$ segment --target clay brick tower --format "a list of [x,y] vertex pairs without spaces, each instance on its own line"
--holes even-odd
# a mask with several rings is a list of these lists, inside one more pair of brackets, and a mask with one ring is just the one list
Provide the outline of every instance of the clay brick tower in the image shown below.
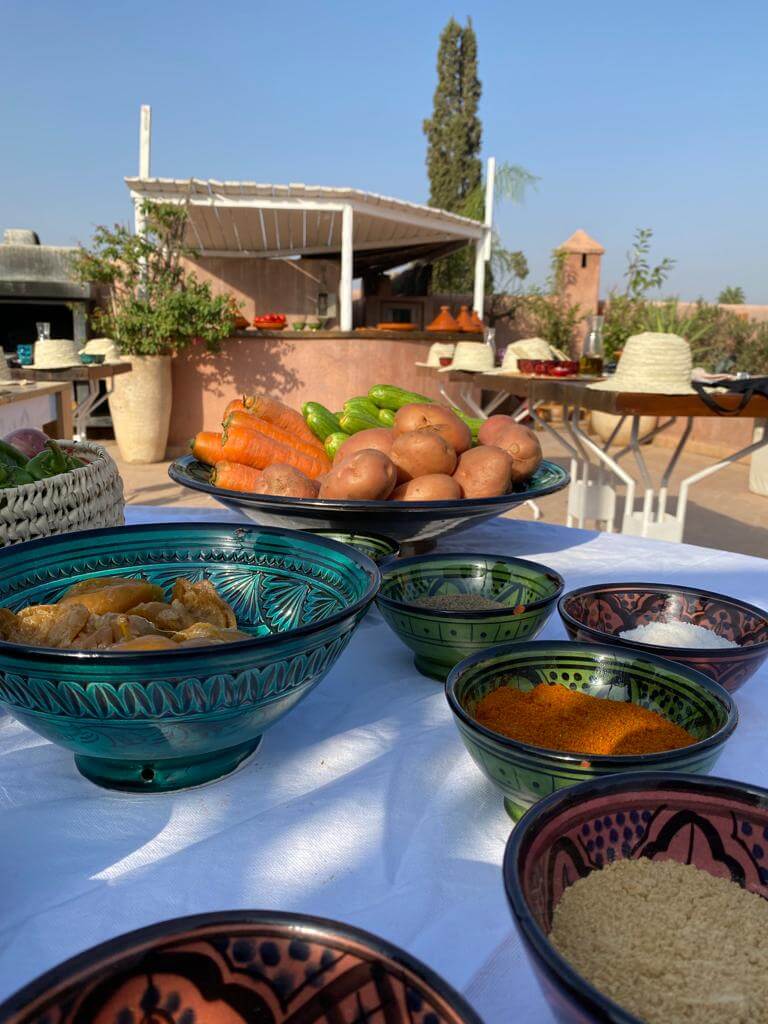
[[[598,312],[600,289],[601,262],[605,249],[581,228],[572,234],[558,249],[566,254],[564,280],[564,293],[570,303],[579,305],[585,318]],[[577,332],[579,343],[583,340],[587,327],[586,318],[580,324]]]

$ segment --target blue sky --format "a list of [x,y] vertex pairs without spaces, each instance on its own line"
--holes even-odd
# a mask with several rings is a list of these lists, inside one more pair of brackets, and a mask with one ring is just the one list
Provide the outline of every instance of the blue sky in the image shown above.
[[449,16],[472,17],[478,36],[485,154],[523,165],[542,179],[523,205],[500,208],[497,221],[506,245],[526,251],[536,281],[544,279],[549,251],[581,226],[606,246],[602,291],[621,281],[625,254],[636,226],[655,229],[655,254],[679,261],[666,291],[685,297],[714,297],[726,283],[744,286],[749,301],[768,303],[766,264],[768,134],[766,127],[768,5],[761,0],[697,0],[515,3],[508,0],[464,0],[460,3],[393,0],[383,5],[350,0],[218,3],[168,0],[121,2],[3,0],[0,69],[3,143],[0,171],[0,227],[35,227],[46,242],[65,244],[87,239],[96,223],[128,219],[129,206],[122,176],[136,173],[139,105],[153,107],[153,174],[354,186],[420,202],[428,196],[421,122],[431,111],[438,34]]

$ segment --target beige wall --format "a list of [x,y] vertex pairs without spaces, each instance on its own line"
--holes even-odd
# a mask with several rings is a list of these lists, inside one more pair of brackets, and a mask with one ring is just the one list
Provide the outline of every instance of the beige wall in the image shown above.
[[322,260],[285,261],[253,258],[220,258],[206,257],[196,261],[184,261],[199,279],[210,283],[215,294],[230,293],[240,302],[242,314],[250,320],[256,315],[272,312],[283,313],[290,319],[296,315],[304,316],[317,314],[317,297],[321,287],[306,274],[319,279],[325,274],[326,292],[336,294],[338,290],[339,266],[334,261]]
[[233,338],[224,343],[222,351],[216,355],[208,355],[199,348],[173,360],[173,405],[168,449],[173,457],[185,450],[188,441],[198,430],[220,430],[223,410],[229,401],[245,393],[263,391],[274,395],[298,410],[305,401],[316,400],[336,412],[347,398],[364,394],[375,384],[392,383],[434,398],[439,398],[439,384],[445,382],[445,376],[413,365],[418,360],[425,360],[430,341],[355,338],[349,339],[323,339],[309,336],[296,339],[262,338]]

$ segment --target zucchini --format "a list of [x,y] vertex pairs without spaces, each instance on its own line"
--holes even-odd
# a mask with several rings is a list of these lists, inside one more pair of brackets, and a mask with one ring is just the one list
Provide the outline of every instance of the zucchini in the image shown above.
[[327,436],[324,443],[324,447],[327,455],[333,461],[340,447],[345,441],[349,439],[350,435],[346,432],[338,431]]
[[396,411],[403,406],[411,404],[434,404],[433,400],[417,393],[411,392],[392,385],[376,385],[368,391],[368,398],[378,407]]
[[378,418],[381,424],[386,427],[393,427],[395,419],[395,414],[394,410],[388,409],[379,409]]
[[340,420],[341,429],[347,433],[352,434],[364,429],[377,428],[382,425],[378,417],[378,410],[369,399],[354,398],[344,403],[344,410]]
[[329,435],[340,431],[341,427],[338,418],[320,403],[308,402],[302,406],[302,414],[308,426],[319,440],[324,441]]

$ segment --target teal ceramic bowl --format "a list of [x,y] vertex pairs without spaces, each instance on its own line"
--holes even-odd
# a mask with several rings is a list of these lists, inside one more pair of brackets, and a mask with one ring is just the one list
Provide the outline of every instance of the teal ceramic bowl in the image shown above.
[[328,529],[306,531],[314,535],[328,538],[337,542],[349,545],[373,560],[381,570],[396,560],[400,551],[400,545],[394,540],[383,535],[341,531]]
[[240,625],[252,638],[230,644],[166,651],[109,653],[28,648],[0,641],[0,704],[28,728],[74,752],[78,770],[99,785],[126,790],[163,791],[205,783],[232,771],[258,747],[262,734],[312,691],[337,660],[374,597],[381,577],[373,561],[353,549],[313,535],[247,525],[183,523],[114,528],[61,535],[0,550],[0,605],[16,610],[31,604],[55,602],[75,581],[105,575],[143,576],[169,590],[175,578],[208,579],[233,607]]
[[101,353],[84,353],[80,355],[80,362],[85,365],[99,365],[104,363],[105,359],[105,354]]
[[[551,569],[532,561],[492,554],[447,553],[421,556],[402,560],[383,573],[377,606],[389,626],[414,653],[416,666],[421,673],[443,681],[456,664],[466,658],[502,642],[527,640],[535,637],[544,626],[564,586],[563,578]],[[502,604],[505,608],[470,611],[442,610],[418,606],[418,602],[426,597],[458,594],[483,596]]]
[[[650,654],[632,654],[624,648],[558,641],[504,645],[464,661],[451,672],[446,684],[446,696],[465,746],[480,770],[502,792],[506,809],[515,821],[540,798],[577,783],[619,772],[634,771],[672,771],[706,774],[713,766],[738,720],[736,705],[728,693],[703,674]],[[688,730],[697,741],[685,748],[640,755],[592,755],[588,753],[564,753],[519,742],[482,727],[473,717],[478,701],[503,684],[527,691],[540,684],[558,685],[605,699],[631,702],[650,709]]]

